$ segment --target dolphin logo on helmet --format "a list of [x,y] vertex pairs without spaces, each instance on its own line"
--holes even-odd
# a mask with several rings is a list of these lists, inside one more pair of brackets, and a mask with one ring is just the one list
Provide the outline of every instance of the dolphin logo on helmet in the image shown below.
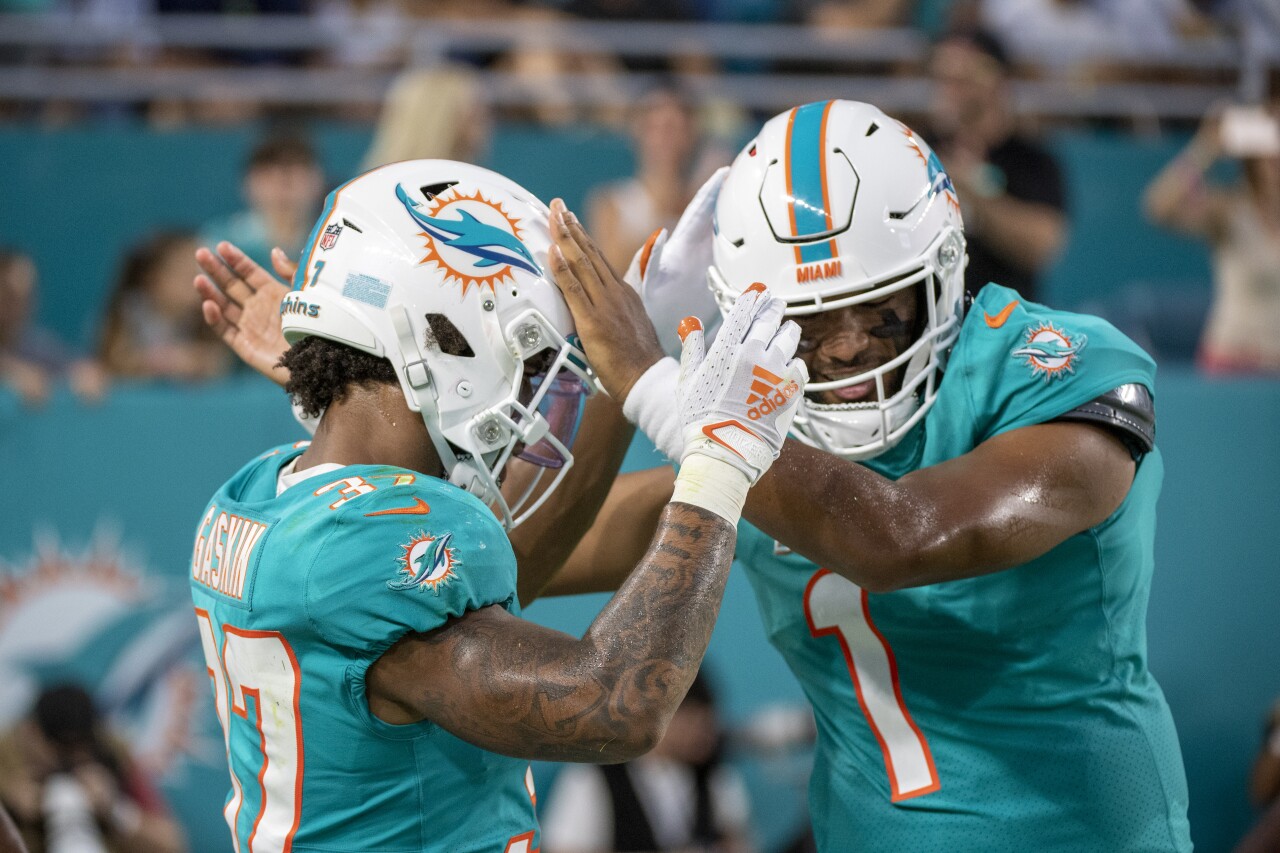
[[[418,160],[390,164],[365,173],[332,191],[309,244],[315,253],[326,222],[345,222],[343,236],[322,260],[307,256],[304,303],[282,315],[282,332],[290,344],[315,335],[390,361],[410,409],[419,413],[448,480],[488,504],[509,530],[530,515],[555,490],[572,464],[572,447],[583,398],[597,386],[576,340],[572,317],[558,289],[540,266],[551,245],[547,206],[518,184],[486,169],[454,161]],[[513,455],[535,465],[538,486],[508,500],[499,485],[504,467]],[[483,299],[466,298],[472,288],[483,290]],[[404,575],[418,576],[412,561]],[[450,187],[436,194],[422,188]]]
[[488,268],[502,263],[542,276],[542,271],[529,251],[513,232],[480,221],[466,209],[458,209],[460,218],[455,220],[429,216],[419,211],[423,204],[410,198],[402,185],[396,184],[396,195],[415,222],[424,229],[428,237],[476,258],[475,267]]

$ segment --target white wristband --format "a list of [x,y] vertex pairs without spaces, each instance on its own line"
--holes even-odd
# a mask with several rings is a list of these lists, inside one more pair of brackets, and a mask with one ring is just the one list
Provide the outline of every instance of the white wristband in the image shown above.
[[653,365],[638,379],[629,392],[623,405],[624,416],[639,428],[670,461],[677,462],[684,450],[684,443],[681,433],[681,425],[676,403],[676,389],[679,383],[679,363],[671,357],[665,357]]
[[685,503],[700,507],[720,516],[735,526],[740,518],[751,483],[746,473],[728,462],[695,452],[686,456],[677,475],[671,502]]

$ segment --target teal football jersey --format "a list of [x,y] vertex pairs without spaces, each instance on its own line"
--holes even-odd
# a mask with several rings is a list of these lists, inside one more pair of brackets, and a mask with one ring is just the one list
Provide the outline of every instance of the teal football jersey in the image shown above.
[[[995,574],[875,595],[793,553],[744,522],[737,552],[754,588],[768,636],[786,659],[813,704],[819,730],[809,801],[819,849],[827,853],[854,851],[1025,853],[1029,851],[1190,851],[1185,774],[1173,722],[1162,692],[1147,668],[1145,618],[1152,575],[1156,503],[1162,477],[1161,454],[1153,450],[1141,460],[1130,493],[1112,516],[1027,564]],[[1020,427],[1050,421],[1120,385],[1138,382],[1153,391],[1155,364],[1141,349],[1102,320],[1025,303],[1015,291],[990,284],[981,291],[962,327],[934,406],[902,444],[866,465],[891,478],[962,455],[991,437]]]
[[515,558],[502,527],[481,501],[439,479],[388,466],[357,465],[309,478],[276,495],[278,471],[303,451],[294,446],[279,448],[248,464],[217,492],[200,521],[191,565],[191,588],[231,771],[231,790],[224,810],[239,853],[326,851],[531,853],[537,846],[532,780],[527,763],[481,750],[426,722],[397,727],[371,715],[365,693],[368,668],[407,632],[427,632],[470,610],[496,604],[518,613]]

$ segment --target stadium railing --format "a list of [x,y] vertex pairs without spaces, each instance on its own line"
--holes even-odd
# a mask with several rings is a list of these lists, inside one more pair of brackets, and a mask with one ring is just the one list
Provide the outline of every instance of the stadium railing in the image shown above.
[[[235,65],[235,57],[271,51],[313,56],[361,38],[360,32],[338,32],[317,18],[286,16],[147,16],[88,21],[66,14],[10,15],[0,16],[0,100],[14,102],[142,102],[163,97],[211,100],[233,98],[281,106],[333,106],[378,104],[394,76],[394,70],[287,64]],[[695,94],[729,99],[748,109],[766,112],[834,94],[874,101],[890,111],[907,113],[923,109],[931,86],[922,72],[929,46],[924,34],[913,29],[849,30],[787,25],[624,23],[579,21],[425,20],[406,23],[396,49],[413,65],[428,66],[449,57],[498,55],[512,50],[534,48],[635,59],[676,59],[693,56],[714,59],[730,70],[680,76]],[[1108,74],[1093,77],[1027,74],[1014,83],[1015,101],[1027,112],[1052,118],[1195,119],[1219,102],[1257,96],[1280,58],[1220,37],[1196,42],[1194,49],[1138,58],[1119,57]],[[540,90],[533,78],[490,69],[481,73],[496,108],[537,106],[540,98],[570,99],[586,107],[611,107],[651,86],[659,75],[653,72],[555,75],[553,91]],[[147,59],[166,47],[217,51],[224,64],[198,68],[149,68]],[[130,67],[103,67],[106,56],[119,56],[122,48],[137,58]]]

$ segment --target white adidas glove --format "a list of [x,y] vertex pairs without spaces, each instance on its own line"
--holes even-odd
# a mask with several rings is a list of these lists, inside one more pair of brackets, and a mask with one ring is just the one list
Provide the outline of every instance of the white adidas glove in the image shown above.
[[633,258],[624,280],[640,293],[646,310],[656,329],[663,349],[670,355],[679,356],[681,343],[676,331],[683,318],[693,316],[708,318],[705,334],[712,339],[721,319],[715,299],[708,286],[706,274],[713,261],[713,215],[718,193],[728,173],[728,166],[715,172],[695,194],[669,235],[664,228],[655,232]]
[[683,345],[676,399],[684,445],[680,458],[681,466],[672,500],[698,505],[737,524],[748,489],[760,479],[780,453],[808,377],[804,362],[794,357],[801,331],[793,321],[783,322],[784,302],[770,297],[762,286],[754,285],[740,295],[710,349],[706,351],[701,323],[690,316],[681,325]]

